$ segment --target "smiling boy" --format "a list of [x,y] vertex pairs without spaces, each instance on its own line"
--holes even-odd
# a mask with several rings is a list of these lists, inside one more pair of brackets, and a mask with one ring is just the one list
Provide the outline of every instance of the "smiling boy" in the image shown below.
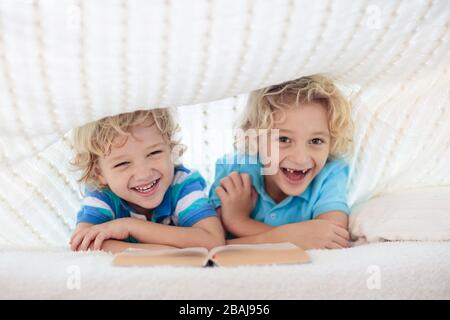
[[256,91],[251,94],[243,120],[240,127],[243,132],[258,132],[255,136],[247,135],[243,140],[249,143],[249,148],[225,156],[217,161],[216,166],[215,180],[210,191],[210,201],[220,216],[226,230],[234,236],[228,243],[262,243],[291,242],[305,249],[318,248],[343,248],[348,246],[349,234],[347,230],[349,210],[347,203],[347,190],[348,166],[342,157],[350,150],[352,138],[352,122],[350,105],[330,79],[318,75],[298,79]]
[[82,206],[77,216],[77,227],[70,240],[71,250],[101,249],[116,252],[132,247],[160,248],[165,246],[178,247],[205,247],[209,249],[224,243],[224,237],[222,228],[214,210],[208,201],[205,191],[206,184],[199,172],[189,170],[180,164],[176,166],[178,145],[174,139],[175,125],[170,112],[165,108],[121,114],[90,123],[76,129],[74,142],[76,154],[73,164],[84,172],[80,182],[84,182],[88,190],[83,200]]

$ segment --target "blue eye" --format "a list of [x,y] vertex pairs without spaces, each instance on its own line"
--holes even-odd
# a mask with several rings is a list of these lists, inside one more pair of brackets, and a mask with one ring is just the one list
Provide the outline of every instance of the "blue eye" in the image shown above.
[[315,138],[311,140],[311,143],[317,145],[319,145],[325,142],[321,139],[319,138]]
[[292,141],[289,139],[289,138],[285,136],[281,136],[280,138],[279,136],[279,142],[284,143],[288,143]]

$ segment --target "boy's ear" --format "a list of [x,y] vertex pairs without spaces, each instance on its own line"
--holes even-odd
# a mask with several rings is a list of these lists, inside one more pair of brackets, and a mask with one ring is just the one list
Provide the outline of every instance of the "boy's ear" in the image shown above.
[[185,146],[181,144],[175,144],[171,146],[171,159],[173,163],[177,164],[179,161],[185,150]]
[[94,169],[94,173],[101,184],[106,186],[107,184],[107,182],[105,178],[102,174],[100,167],[98,163],[97,162],[94,166],[93,171]]

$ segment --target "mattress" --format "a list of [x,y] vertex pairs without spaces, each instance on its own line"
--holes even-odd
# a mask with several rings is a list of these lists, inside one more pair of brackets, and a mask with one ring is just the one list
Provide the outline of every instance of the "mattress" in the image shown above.
[[335,250],[308,250],[313,262],[308,264],[258,267],[245,266],[225,268],[216,267],[198,268],[174,267],[139,267],[125,268],[112,266],[113,255],[102,252],[72,252],[65,248],[4,248],[0,250],[0,298],[5,299],[229,299],[411,299],[450,299],[450,242],[408,242],[384,242],[360,245],[345,249]]

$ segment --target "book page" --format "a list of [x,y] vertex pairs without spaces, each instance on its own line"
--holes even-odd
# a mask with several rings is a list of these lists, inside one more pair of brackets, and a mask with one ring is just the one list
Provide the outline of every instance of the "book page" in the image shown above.
[[164,265],[177,266],[193,266],[202,267],[206,265],[208,261],[208,252],[206,248],[197,247],[193,248],[173,249],[152,250],[138,249],[129,249],[117,255],[113,260],[113,265],[118,266],[160,266]]
[[226,251],[233,250],[233,251],[246,249],[255,250],[263,250],[286,249],[291,249],[298,248],[297,246],[289,242],[286,242],[282,243],[274,243],[252,244],[235,244],[219,246],[214,248],[209,251],[209,258],[211,258],[217,253],[222,251]]
[[306,251],[290,243],[278,243],[276,244],[232,245],[217,247],[210,251],[209,257],[219,266],[257,265],[284,264],[294,264],[310,262],[310,258]]

